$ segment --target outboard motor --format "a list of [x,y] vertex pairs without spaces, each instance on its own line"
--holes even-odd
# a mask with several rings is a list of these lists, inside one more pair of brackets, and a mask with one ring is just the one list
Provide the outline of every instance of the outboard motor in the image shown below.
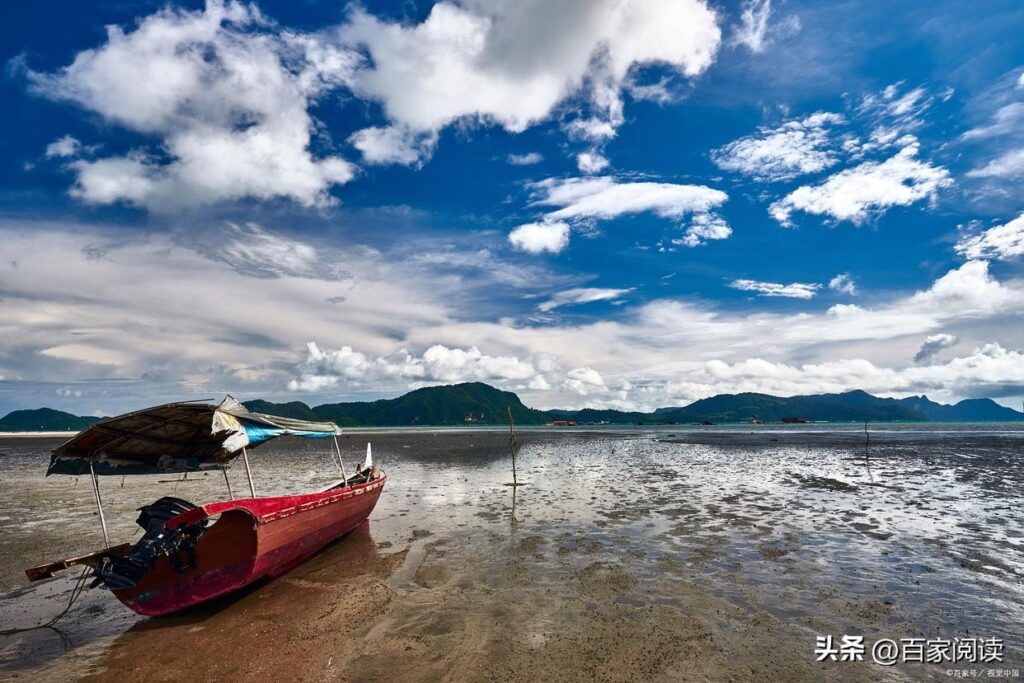
[[152,568],[161,556],[168,556],[176,572],[181,573],[196,566],[196,545],[207,527],[205,518],[194,524],[181,526],[167,532],[166,525],[167,521],[197,507],[187,501],[173,497],[164,497],[151,504],[138,509],[140,513],[137,522],[145,531],[143,537],[121,558],[107,557],[103,564],[95,569],[96,580],[93,585],[99,585],[110,590],[129,588],[137,585]]

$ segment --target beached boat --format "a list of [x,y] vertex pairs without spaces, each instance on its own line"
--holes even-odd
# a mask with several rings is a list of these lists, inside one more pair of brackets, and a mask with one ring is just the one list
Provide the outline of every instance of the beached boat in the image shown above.
[[[29,569],[26,573],[31,581],[49,578],[56,571],[80,564],[93,568],[94,584],[111,590],[122,602],[141,615],[165,615],[239,589],[259,579],[281,575],[367,520],[388,478],[373,463],[369,443],[365,462],[347,476],[337,439],[340,429],[332,423],[309,422],[254,413],[229,396],[220,405],[193,402],[168,404],[102,420],[54,450],[47,474],[90,475],[106,547],[93,553]],[[230,499],[198,506],[169,496],[141,508],[138,523],[146,533],[134,544],[110,545],[99,482],[101,475],[183,472],[222,469]],[[331,455],[343,478],[315,492],[292,495],[257,497],[246,450],[282,435],[334,440]],[[227,474],[227,466],[241,454],[252,496],[235,499]]]

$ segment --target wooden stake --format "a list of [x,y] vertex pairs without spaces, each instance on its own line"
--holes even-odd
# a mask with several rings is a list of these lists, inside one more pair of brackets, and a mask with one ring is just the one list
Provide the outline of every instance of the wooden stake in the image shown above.
[[228,490],[230,500],[234,500],[233,492],[231,486],[227,471],[227,467],[222,465],[222,470]]
[[507,405],[508,417],[510,428],[510,435],[509,442],[512,462],[513,480],[513,487],[518,487],[516,467],[516,451],[517,441],[514,429],[514,423],[510,405]]

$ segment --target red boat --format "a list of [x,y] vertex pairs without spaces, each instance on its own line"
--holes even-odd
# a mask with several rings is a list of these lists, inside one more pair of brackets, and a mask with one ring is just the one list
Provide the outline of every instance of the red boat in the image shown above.
[[[275,577],[291,569],[368,519],[388,478],[373,463],[368,443],[366,460],[351,477],[346,474],[336,437],[340,430],[334,423],[309,422],[253,413],[229,396],[222,404],[180,403],[159,406],[98,422],[54,451],[47,474],[90,474],[106,545],[103,550],[27,570],[28,579],[35,581],[77,564],[92,567],[96,584],[112,591],[121,601],[139,614],[156,616],[172,613],[244,587],[262,577]],[[212,468],[223,470],[231,499],[199,506],[168,496],[140,509],[139,523],[146,532],[137,543],[110,546],[98,477],[105,474],[186,472]],[[332,438],[342,479],[321,490],[304,494],[267,497],[256,497],[246,450],[282,434],[314,438]],[[235,500],[226,471],[228,463],[241,454],[252,496]]]

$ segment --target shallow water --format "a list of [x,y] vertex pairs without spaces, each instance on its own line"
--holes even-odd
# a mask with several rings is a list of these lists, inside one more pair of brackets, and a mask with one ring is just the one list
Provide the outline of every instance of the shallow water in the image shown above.
[[[844,679],[853,669],[813,667],[814,635],[864,634],[869,642],[884,637],[1002,637],[1007,667],[1022,668],[1024,648],[1024,429],[1014,425],[873,425],[866,458],[862,425],[520,431],[519,479],[529,484],[512,491],[506,433],[484,430],[353,432],[341,440],[347,463],[361,460],[368,439],[391,480],[368,526],[371,542],[384,553],[410,549],[389,583],[398,596],[383,626],[365,636],[381,638],[380,630],[451,639],[451,622],[469,618],[444,601],[454,593],[476,596],[461,611],[486,609],[489,595],[511,596],[524,607],[502,615],[523,653],[544,652],[589,609],[656,610],[661,625],[670,613],[691,616],[729,655],[707,672],[754,678],[736,662],[757,661],[761,646],[786,651],[790,678]],[[0,616],[5,628],[41,622],[61,608],[72,580],[65,578],[25,589],[22,568],[97,548],[102,543],[88,479],[43,476],[48,450],[58,442],[36,439],[0,439],[0,581],[9,590],[0,597]],[[68,640],[46,630],[0,639],[0,672],[58,678],[93,671],[139,620],[110,595],[91,590],[61,624]],[[134,508],[169,492],[197,503],[226,497],[221,475],[193,475],[181,482],[172,476],[103,479],[102,487],[114,542],[135,537]],[[257,492],[266,495],[315,487],[336,476],[323,443],[283,439],[251,452]],[[897,679],[946,678],[941,666],[906,664],[883,670],[866,666],[856,670],[869,679],[883,673]],[[506,668],[480,662],[480,676],[518,678],[531,671],[513,648],[492,653]],[[230,472],[236,495],[248,488],[240,465]],[[676,671],[667,645],[662,676]],[[358,665],[370,667],[375,659],[366,655]]]

